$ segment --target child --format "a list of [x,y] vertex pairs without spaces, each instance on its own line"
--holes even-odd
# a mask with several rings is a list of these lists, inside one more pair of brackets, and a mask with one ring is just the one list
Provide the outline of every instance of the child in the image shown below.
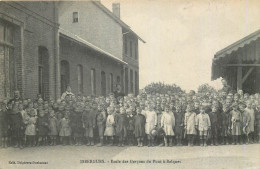
[[89,146],[91,145],[92,146],[94,145],[93,134],[93,129],[95,128],[96,124],[96,114],[95,107],[97,106],[91,106],[91,107],[87,105],[84,110],[82,116],[83,127],[85,130],[85,135],[87,142],[87,144],[85,145]]
[[166,148],[168,145],[168,138],[169,140],[169,145],[171,148],[172,144],[172,140],[174,135],[175,119],[173,112],[169,110],[169,106],[165,106],[165,112],[162,113],[161,124],[163,129],[165,133],[165,138],[164,136],[165,144]]
[[249,139],[249,143],[251,143],[252,145],[253,141],[254,130],[255,124],[255,112],[253,108],[252,107],[252,101],[250,100],[247,101],[247,106],[245,110],[246,111],[247,111],[250,117],[250,120],[248,125],[249,131],[249,135],[248,133]]
[[207,142],[208,130],[210,130],[211,124],[210,119],[208,114],[206,114],[206,111],[207,107],[203,106],[201,106],[200,109],[200,114],[197,115],[196,120],[196,127],[199,131],[200,141],[200,145],[202,146],[204,146],[202,145],[207,146]]
[[219,123],[222,123],[219,125],[222,125],[221,134],[222,138],[222,142],[225,146],[227,143],[227,145],[229,144],[228,137],[230,134],[229,128],[230,124],[230,118],[231,120],[229,108],[227,105],[223,105],[222,120],[223,121]]
[[146,132],[148,140],[148,147],[152,146],[153,148],[154,144],[154,139],[153,135],[150,134],[152,130],[152,129],[156,128],[157,122],[157,115],[155,111],[152,109],[154,109],[154,105],[151,103],[149,103],[148,106],[148,110],[144,111],[143,110],[143,114],[146,118],[145,132]]
[[194,135],[196,135],[196,127],[195,129],[196,121],[196,114],[192,111],[192,107],[191,105],[187,105],[185,116],[184,118],[185,132],[187,136],[188,140],[188,146],[193,146],[194,139]]
[[249,111],[245,111],[246,105],[244,103],[240,103],[239,105],[239,109],[241,112],[242,119],[241,123],[242,129],[241,136],[242,134],[240,143],[242,144],[242,142],[245,142],[243,143],[248,144],[248,139],[249,127],[248,127],[250,120],[250,116],[248,112]]
[[181,111],[181,109],[180,105],[176,105],[176,110],[174,115],[175,119],[175,133],[177,144],[177,146],[181,146],[182,144],[183,129],[184,123],[184,115]]
[[229,113],[231,113],[231,124],[230,128],[232,131],[232,143],[233,145],[238,143],[240,135],[241,135],[241,119],[242,121],[241,113],[238,109],[238,105],[237,104],[233,104],[232,107],[233,110]]
[[124,107],[121,107],[120,110],[120,114],[118,116],[116,123],[116,133],[119,138],[119,142],[118,146],[122,146],[123,148],[125,139],[127,136],[127,127],[128,123],[127,122],[127,118],[126,111]]
[[58,133],[58,121],[55,115],[55,114],[54,110],[51,110],[50,113],[50,115],[48,120],[49,134],[51,142],[50,146],[51,145],[56,146],[56,141]]
[[7,112],[5,103],[0,103],[0,137],[1,141],[0,139],[2,146],[2,148],[7,148],[8,136],[9,120]]
[[138,145],[136,146],[141,147],[143,146],[143,139],[145,135],[145,119],[144,115],[140,114],[142,113],[142,109],[139,107],[137,107],[137,114],[134,118],[134,134],[137,140]]
[[46,115],[44,110],[40,110],[39,115],[39,117],[37,119],[37,123],[38,137],[38,141],[37,146],[40,146],[41,144],[43,145],[47,145],[47,141],[48,129],[48,120],[47,115]]
[[28,109],[27,110],[27,115],[25,123],[26,125],[25,136],[26,134],[26,139],[28,142],[29,147],[35,146],[35,142],[36,130],[36,125],[37,119],[36,112],[34,108],[32,108],[32,104],[30,102],[29,106],[30,105]]
[[103,146],[104,129],[105,128],[106,116],[106,111],[105,113],[104,105],[100,106],[102,105],[99,106],[99,111],[97,115],[97,123],[98,131],[100,142],[98,145],[99,146]]
[[84,106],[84,103],[82,102],[78,102],[75,107],[73,113],[71,113],[70,118],[70,124],[72,131],[73,137],[74,137],[73,139],[75,140],[75,144],[76,146],[81,145],[81,140],[83,132],[82,115],[83,110]]
[[[114,114],[113,116],[114,109],[112,107],[108,107],[107,110],[108,115],[106,121],[106,126],[104,134],[105,137],[106,135],[106,139],[109,144],[107,145],[112,146],[113,144],[113,139],[115,138],[113,138],[115,134],[115,130],[114,127],[115,123]],[[110,143],[108,142],[110,141]],[[109,139],[110,137],[110,140]]]
[[218,145],[218,124],[219,126],[218,121],[218,117],[216,116],[218,116],[217,112],[218,114],[217,109],[219,109],[215,106],[213,106],[212,109],[212,111],[208,114],[210,118],[211,128],[210,135],[211,133],[210,139],[211,145]]
[[70,124],[69,116],[69,112],[68,110],[66,111],[65,112],[64,118],[61,119],[60,124],[60,130],[59,135],[61,138],[63,145],[64,146],[69,142],[69,138],[71,135],[71,128],[69,124]]
[[133,108],[129,108],[128,110],[127,108],[127,116],[128,120],[126,121],[128,121],[127,132],[129,144],[131,146],[133,145],[134,137],[133,133],[134,131],[134,117],[133,113],[134,113],[132,109]]
[[258,143],[260,143],[260,102],[259,100],[256,106],[256,118],[255,116],[256,124],[256,130],[257,134],[256,132],[258,139]]

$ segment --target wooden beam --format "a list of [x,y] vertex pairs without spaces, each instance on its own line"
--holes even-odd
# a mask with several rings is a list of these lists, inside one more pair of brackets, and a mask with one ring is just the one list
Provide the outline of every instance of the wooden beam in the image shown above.
[[260,67],[260,64],[254,64],[256,63],[252,64],[226,64],[223,66],[228,67]]
[[250,74],[251,74],[255,67],[251,67],[247,72],[245,76],[244,76],[242,80],[242,84],[243,84]]

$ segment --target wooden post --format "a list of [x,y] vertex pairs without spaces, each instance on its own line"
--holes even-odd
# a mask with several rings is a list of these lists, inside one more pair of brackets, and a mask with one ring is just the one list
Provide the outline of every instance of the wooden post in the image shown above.
[[[242,90],[242,67],[237,67],[237,90]],[[241,64],[242,63],[242,59],[241,50],[239,50],[238,53],[238,64]]]

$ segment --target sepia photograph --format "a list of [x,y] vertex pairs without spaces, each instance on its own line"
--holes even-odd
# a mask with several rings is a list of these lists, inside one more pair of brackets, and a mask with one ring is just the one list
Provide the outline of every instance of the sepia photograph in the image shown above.
[[260,169],[260,0],[255,0],[66,0],[62,1],[56,0],[0,0],[0,169],[123,169]]

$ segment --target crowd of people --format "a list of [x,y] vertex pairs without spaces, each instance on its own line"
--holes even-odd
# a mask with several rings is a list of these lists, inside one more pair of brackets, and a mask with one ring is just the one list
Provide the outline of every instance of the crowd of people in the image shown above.
[[61,98],[55,101],[53,99],[45,100],[39,95],[34,99],[21,99],[18,91],[16,90],[14,99],[1,101],[0,106],[0,129],[1,147],[5,148],[10,147],[17,147],[21,148],[39,146],[71,145],[104,146],[136,146],[140,147],[145,146],[204,146],[211,145],[244,144],[260,143],[260,94],[256,94],[250,95],[241,91],[235,92],[224,86],[221,90],[213,92],[197,92],[192,91],[188,93],[183,92],[175,93],[169,91],[165,94],[155,93],[142,93],[136,96],[129,94],[126,96],[116,93],[112,93],[105,97],[101,96],[99,97],[75,95],[69,91],[63,94]]

